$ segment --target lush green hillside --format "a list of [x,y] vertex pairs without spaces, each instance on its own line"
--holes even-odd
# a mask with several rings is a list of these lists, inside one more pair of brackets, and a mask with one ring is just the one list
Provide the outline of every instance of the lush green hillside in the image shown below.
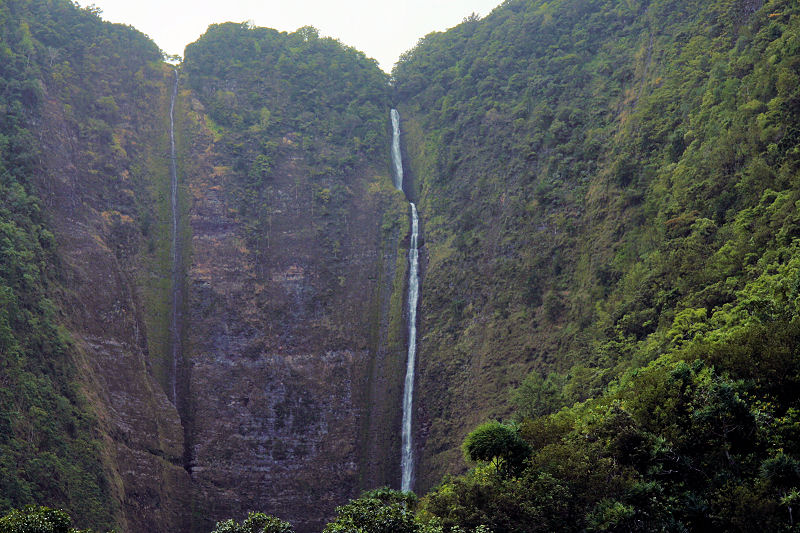
[[[442,472],[457,470],[459,441],[482,419],[516,413],[525,437],[534,447],[531,465],[519,479],[502,481],[483,470],[443,486],[428,499],[429,511],[461,525],[489,524],[495,531],[530,531],[532,521],[542,520],[542,530],[567,529],[775,529],[789,525],[792,488],[799,484],[795,429],[800,369],[797,351],[800,124],[800,20],[796,3],[784,1],[652,2],[568,1],[508,1],[484,20],[469,20],[445,33],[429,35],[396,66],[394,77],[426,226],[429,261],[423,289],[420,420],[423,436],[421,489],[433,485]],[[547,418],[536,418],[589,398],[597,398]],[[533,370],[514,394],[509,394],[527,370]]]
[[[61,281],[55,241],[38,195],[36,173],[41,170],[39,140],[30,126],[38,121],[47,86],[78,95],[74,116],[81,117],[96,106],[106,106],[108,114],[116,111],[114,102],[95,98],[97,89],[83,84],[85,74],[97,71],[96,65],[124,52],[128,61],[136,62],[141,54],[158,60],[158,49],[132,29],[106,25],[91,11],[77,9],[70,2],[55,2],[48,6],[34,2],[11,1],[0,4],[0,229],[0,255],[2,262],[0,273],[0,375],[0,505],[2,509],[34,502],[51,502],[72,509],[84,522],[98,527],[111,524],[114,510],[101,460],[95,425],[77,379],[70,336],[61,326],[53,296]],[[91,47],[104,47],[104,55],[85,55]],[[105,126],[100,120],[82,127],[100,129]]]
[[[321,38],[314,27],[306,27],[290,34],[266,28],[251,27],[247,24],[227,23],[211,26],[201,39],[186,48],[185,66],[188,83],[202,102],[222,160],[237,176],[236,190],[226,191],[237,198],[250,230],[250,245],[265,247],[270,215],[277,207],[270,204],[270,194],[275,185],[276,167],[287,146],[297,146],[312,168],[310,216],[315,205],[327,216],[320,220],[318,230],[325,233],[327,250],[334,258],[340,253],[346,224],[346,208],[353,193],[347,189],[346,177],[367,164],[374,165],[385,178],[388,137],[385,122],[389,98],[386,75],[365,55],[330,38]],[[375,186],[384,185],[380,179]]]

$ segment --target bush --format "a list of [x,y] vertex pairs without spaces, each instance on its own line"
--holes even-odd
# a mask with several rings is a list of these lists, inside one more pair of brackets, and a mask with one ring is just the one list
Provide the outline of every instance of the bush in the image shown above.
[[417,501],[415,494],[408,492],[400,492],[386,488],[365,492],[361,497],[346,504],[336,509],[337,515],[336,519],[325,527],[324,533],[433,533],[434,530],[419,521],[413,512]]
[[527,442],[522,439],[516,426],[503,424],[497,421],[491,421],[481,425],[469,434],[463,444],[463,449],[466,459],[475,462],[487,462],[494,465],[498,473],[505,477],[516,475],[522,470],[525,461],[530,455],[532,451]]
[[275,517],[267,515],[263,513],[250,512],[245,520],[240,523],[238,523],[232,519],[217,523],[212,533],[293,533],[293,529],[290,524]]
[[71,518],[66,512],[45,507],[27,506],[21,510],[13,510],[0,519],[0,533],[80,533],[79,531],[71,527]]

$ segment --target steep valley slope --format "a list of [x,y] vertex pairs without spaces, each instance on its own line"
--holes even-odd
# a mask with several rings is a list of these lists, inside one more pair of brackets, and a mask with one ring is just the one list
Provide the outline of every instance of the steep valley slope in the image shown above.
[[3,508],[37,502],[63,506],[75,514],[81,524],[141,531],[158,529],[163,522],[180,529],[188,526],[185,509],[190,505],[189,476],[183,467],[183,432],[177,411],[169,401],[159,380],[147,332],[148,293],[137,288],[159,282],[158,219],[152,216],[164,187],[155,177],[166,167],[164,125],[171,71],[162,64],[159,48],[133,28],[103,23],[93,11],[77,9],[69,3],[6,2],[2,5],[3,149],[3,309],[2,466],[0,498]]
[[[419,392],[420,492],[435,486],[444,474],[464,471],[459,445],[468,431],[486,419],[510,417],[516,406],[519,417],[535,418],[596,396],[627,371],[707,337],[765,324],[785,332],[797,293],[761,285],[770,272],[791,272],[795,250],[798,165],[798,89],[797,6],[793,2],[749,0],[710,2],[567,0],[551,2],[509,0],[484,19],[470,18],[447,32],[429,34],[392,71],[411,165],[417,184],[429,260],[422,291]],[[511,393],[527,373],[523,395],[515,405]]]

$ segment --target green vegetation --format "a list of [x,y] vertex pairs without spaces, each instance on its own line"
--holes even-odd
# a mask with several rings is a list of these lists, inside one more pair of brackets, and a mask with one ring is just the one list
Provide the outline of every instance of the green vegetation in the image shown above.
[[28,506],[21,510],[13,510],[0,519],[0,533],[81,533],[80,531],[71,527],[71,520],[68,514],[61,510],[56,510],[45,507]]
[[[320,38],[316,29],[307,26],[289,34],[245,24],[227,23],[212,25],[198,41],[187,46],[183,68],[188,84],[206,108],[206,124],[215,136],[215,148],[223,164],[236,177],[224,193],[237,208],[238,218],[246,228],[247,247],[264,257],[268,257],[273,223],[279,220],[289,187],[286,176],[292,176],[293,203],[307,212],[309,223],[304,232],[320,244],[329,260],[321,265],[329,288],[347,278],[348,273],[338,264],[352,236],[348,233],[348,217],[363,206],[374,206],[378,213],[397,209],[388,174],[387,147],[390,143],[386,123],[389,105],[388,79],[371,59],[331,38]],[[327,290],[332,299],[335,291]]]
[[352,501],[336,510],[337,518],[325,527],[324,533],[440,533],[440,529],[422,522],[414,512],[417,502],[416,496],[412,493],[395,491],[390,489],[383,488],[364,493],[361,497]]
[[530,446],[521,438],[517,427],[506,425],[496,421],[492,421],[481,425],[469,434],[463,444],[464,455],[470,462],[489,462],[500,475],[507,477],[517,474],[522,468],[531,451]]
[[[289,34],[266,28],[252,27],[247,24],[227,23],[212,25],[200,39],[187,47],[185,65],[190,85],[205,100],[210,118],[226,134],[242,134],[235,139],[246,144],[231,152],[236,157],[237,169],[247,172],[254,185],[269,179],[276,146],[260,145],[270,141],[270,134],[296,132],[310,156],[341,170],[352,164],[360,154],[373,154],[385,158],[385,108],[388,101],[387,81],[373,60],[331,38],[321,38],[314,27],[305,27]],[[332,153],[328,143],[339,149]]]
[[[436,519],[418,516],[415,512],[418,500],[413,493],[404,493],[385,488],[366,492],[360,497],[337,509],[337,518],[325,527],[324,533],[444,533],[443,529]],[[40,507],[29,506],[22,510],[14,510],[0,519],[0,533],[91,533],[91,530],[79,531],[70,527],[71,518],[63,511]],[[250,512],[245,520],[238,522],[231,519],[217,523],[212,533],[292,533],[293,529],[289,523],[263,513]],[[483,525],[472,529],[462,529],[456,526],[447,530],[454,533],[493,533]]]
[[292,533],[293,530],[290,524],[275,517],[260,513],[251,512],[246,519],[239,523],[231,519],[217,523],[215,528],[211,533]]
[[[460,477],[449,477],[421,501],[423,513],[440,518],[444,527],[488,525],[493,531],[584,531],[791,530],[795,528],[800,450],[796,435],[800,370],[798,364],[800,240],[797,212],[800,201],[800,61],[800,8],[792,1],[635,2],[509,0],[483,20],[471,18],[449,32],[429,35],[398,64],[393,75],[406,120],[420,192],[431,262],[424,285],[422,358],[435,377],[420,376],[432,428],[425,449],[450,450],[467,430],[451,421],[514,415],[529,449],[523,468],[508,476],[496,459]],[[507,427],[494,421],[471,432],[464,445],[468,458],[486,463],[499,454],[475,445]],[[453,464],[447,451],[421,459],[436,472],[421,481],[424,489]],[[522,381],[509,375],[522,368],[533,370]]]
[[[0,122],[0,270],[0,408],[0,512],[29,503],[47,501],[72,507],[97,522],[107,521],[105,482],[99,459],[98,444],[92,437],[93,422],[75,380],[75,369],[68,354],[71,349],[67,334],[56,322],[56,308],[48,293],[57,269],[54,235],[47,229],[33,179],[38,157],[36,139],[28,128],[29,118],[41,102],[42,88],[38,81],[42,73],[37,59],[45,60],[50,42],[37,39],[43,33],[52,39],[62,37],[53,31],[55,12],[40,18],[24,12],[29,6],[22,2],[6,2],[0,8]],[[75,20],[89,15],[72,9]]]
[[[797,388],[798,362],[788,354],[773,357],[767,364],[782,365],[794,378],[781,385],[759,385],[752,377],[730,371],[733,365],[718,361],[713,369],[697,357],[731,353],[734,348],[747,347],[746,336],[716,342],[698,341],[685,351],[661,358],[642,369],[627,374],[601,397],[543,418],[525,420],[520,432],[533,448],[524,471],[511,479],[489,475],[485,469],[477,469],[464,477],[448,480],[425,498],[424,508],[447,524],[467,526],[480,521],[496,531],[545,531],[624,530],[647,531],[748,530],[755,528],[771,531],[788,530],[793,525],[790,510],[794,493],[800,485],[800,474],[797,469],[797,402],[787,409],[773,400]],[[530,529],[531,520],[541,524],[540,529]],[[798,324],[789,328],[796,340]]]
[[[266,233],[271,214],[270,195],[273,189],[275,167],[288,150],[300,147],[314,179],[311,185],[312,209],[332,220],[342,219],[349,195],[344,178],[368,162],[383,167],[389,142],[385,124],[389,93],[386,76],[363,54],[330,38],[320,38],[316,29],[308,26],[290,34],[244,24],[226,23],[214,25],[196,42],[187,46],[184,68],[190,85],[203,102],[228,166],[239,176],[241,191],[229,191],[240,199],[242,215],[248,217],[253,245]],[[331,234],[330,250],[335,254],[342,237]]]
[[[511,390],[521,421],[603,395],[607,387],[632,370],[688,347],[695,340],[749,334],[750,328],[765,328],[784,340],[772,349],[792,354],[794,341],[787,336],[794,312],[800,136],[797,44],[800,33],[797,4],[786,1],[679,2],[664,0],[622,2],[510,0],[482,20],[471,18],[452,30],[427,36],[398,63],[393,75],[407,129],[418,184],[430,261],[424,284],[421,358],[431,370],[421,369],[420,386],[432,424],[426,448],[437,452],[422,459],[432,475],[420,480],[425,489],[453,464],[452,451],[468,430],[486,418],[512,416]],[[735,350],[738,359],[765,370],[765,351],[752,343]],[[726,373],[710,353],[701,355],[722,379],[741,380],[740,365]],[[794,407],[785,388],[778,411]],[[769,391],[759,401],[774,401]]]
[[[800,494],[800,9],[793,0],[509,0],[482,21],[472,16],[450,32],[430,34],[400,60],[392,77],[425,226],[427,258],[422,300],[419,393],[425,412],[419,487],[432,490],[421,499],[381,488],[340,507],[325,532],[727,531],[795,531]],[[8,1],[0,4],[0,512],[35,502],[63,506],[89,527],[113,526],[115,511],[101,457],[98,423],[81,391],[75,351],[60,317],[59,295],[68,292],[36,178],[42,156],[32,127],[50,97],[76,131],[92,177],[115,173],[128,156],[123,119],[143,110],[132,103],[164,81],[157,48],[133,29],[100,23],[97,13],[62,2]],[[195,113],[213,135],[218,165],[234,174],[233,189],[223,191],[246,228],[247,247],[266,258],[277,203],[292,195],[284,180],[294,179],[294,201],[308,209],[310,242],[321,243],[321,305],[336,306],[348,273],[341,259],[352,205],[363,203],[384,214],[372,233],[385,244],[398,237],[405,204],[377,168],[389,168],[387,117],[391,89],[373,61],[308,27],[291,34],[230,23],[215,26],[187,49],[183,75],[207,114]],[[142,166],[130,169],[134,198],[105,213],[115,254],[127,260],[146,242],[145,271],[168,272],[165,190],[148,181],[166,166],[141,154]],[[69,519],[60,511],[32,508],[0,518],[0,531],[27,531],[40,521],[48,531],[69,531]],[[381,250],[396,260],[389,304],[388,344],[401,345],[404,254]],[[166,342],[164,284],[145,294],[153,352]],[[216,532],[290,532],[288,523],[253,512],[242,522],[219,522]],[[122,79],[101,68],[108,63],[137,74]],[[475,467],[466,473],[457,448],[466,435],[462,452]],[[116,185],[97,193],[121,199]],[[154,217],[148,198],[161,195]]]

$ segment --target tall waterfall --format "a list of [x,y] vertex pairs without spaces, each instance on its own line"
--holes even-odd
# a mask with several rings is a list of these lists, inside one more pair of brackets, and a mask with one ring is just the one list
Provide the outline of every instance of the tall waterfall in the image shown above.
[[394,167],[394,186],[399,190],[403,191],[403,168],[400,141],[400,127],[399,114],[396,109],[392,109],[390,113],[393,131],[391,151],[392,159]]
[[[414,469],[413,436],[412,431],[413,395],[415,372],[416,346],[416,320],[419,291],[419,252],[418,248],[419,224],[416,206],[413,202],[409,202],[411,210],[411,237],[409,249],[409,270],[407,303],[408,315],[408,345],[406,370],[404,386],[401,449],[401,489],[409,492],[412,488]],[[391,116],[393,132],[391,153],[395,172],[394,179],[394,184],[397,189],[403,190],[403,169],[400,145],[400,131],[399,114],[397,110],[391,109]]]
[[416,320],[419,289],[419,259],[418,240],[419,226],[416,205],[411,201],[412,227],[409,251],[408,321],[408,350],[403,402],[402,441],[402,453],[401,468],[402,472],[401,487],[403,491],[410,491],[412,487],[414,460],[412,444],[412,413],[416,349]]
[[180,286],[181,254],[178,235],[178,184],[176,151],[174,129],[174,110],[178,87],[178,73],[175,69],[175,76],[170,105],[170,141],[171,145],[170,162],[171,192],[172,250],[172,272],[172,301],[170,330],[171,334],[171,354],[172,358],[171,389],[172,401],[177,407],[177,384],[178,362],[181,355],[180,306],[181,293]]

